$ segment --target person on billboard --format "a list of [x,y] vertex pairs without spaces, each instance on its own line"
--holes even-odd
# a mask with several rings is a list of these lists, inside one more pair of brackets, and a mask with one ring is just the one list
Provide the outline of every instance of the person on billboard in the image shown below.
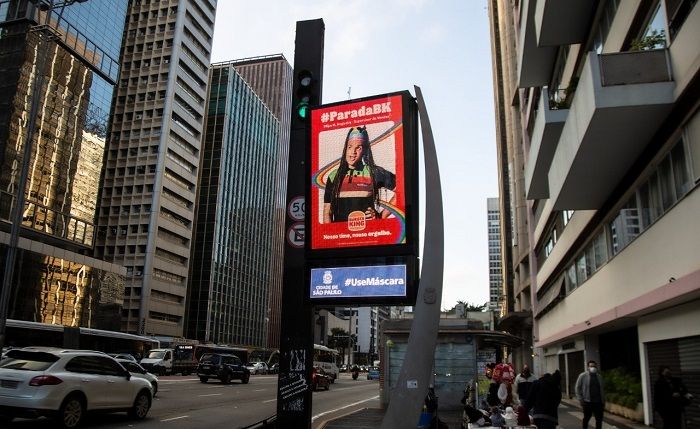
[[[325,188],[323,211],[323,223],[347,221],[350,214],[363,215],[366,220],[390,217],[391,211],[380,208],[379,197],[381,189],[394,191],[396,186],[396,175],[375,164],[370,145],[370,140],[365,127],[352,127],[348,132],[338,168],[330,172]],[[395,198],[393,194],[388,202],[393,203]]]

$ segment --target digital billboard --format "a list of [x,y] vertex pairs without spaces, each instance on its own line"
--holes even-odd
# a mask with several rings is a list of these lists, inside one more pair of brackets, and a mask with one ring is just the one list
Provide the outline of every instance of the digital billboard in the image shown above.
[[[307,195],[307,248],[311,251],[364,247],[393,246],[416,248],[413,236],[415,222],[412,201],[416,180],[414,167],[416,163],[415,112],[413,98],[407,92],[390,94],[318,107],[311,111],[311,141],[309,166],[310,184]],[[403,254],[415,253],[404,249]]]
[[419,264],[417,256],[408,256],[399,256],[347,258],[321,259],[309,261],[307,273],[305,299],[317,305],[350,305],[354,306],[377,305],[414,305],[418,286],[418,274]]
[[407,268],[405,264],[397,265],[365,266],[331,267],[317,268],[311,269],[309,298],[314,299],[321,299],[330,297],[339,298],[405,297],[407,293]]

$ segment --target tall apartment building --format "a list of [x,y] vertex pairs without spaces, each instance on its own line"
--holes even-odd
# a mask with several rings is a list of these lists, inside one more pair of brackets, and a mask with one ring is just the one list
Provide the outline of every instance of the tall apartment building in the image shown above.
[[525,196],[523,170],[525,161],[521,141],[521,120],[519,111],[511,106],[512,100],[519,100],[516,84],[517,66],[514,60],[517,56],[515,33],[512,23],[515,18],[513,9],[506,6],[507,2],[496,0],[491,0],[489,4],[494,86],[494,102],[496,121],[496,136],[499,188],[500,236],[502,280],[499,328],[522,338],[525,342],[523,346],[512,350],[512,361],[517,368],[521,368],[524,364],[532,365],[532,338],[531,295],[532,291],[530,238],[527,219],[528,205]]
[[267,316],[269,320],[267,325],[268,335],[267,343],[269,348],[279,348],[281,327],[281,310],[284,240],[284,225],[286,213],[286,193],[290,132],[293,68],[282,54],[236,60],[231,62],[234,68],[271,111],[280,123],[281,128],[277,145],[276,164],[274,175],[276,192],[274,204],[273,227],[272,237],[273,255],[269,268],[271,270],[268,291],[268,306],[270,310]]
[[500,301],[503,294],[502,288],[503,284],[503,278],[501,260],[500,219],[499,198],[487,198],[487,217],[488,239],[489,282],[489,302],[488,307],[489,311],[494,311],[500,314],[501,305]]
[[382,322],[389,319],[390,313],[390,307],[386,306],[376,306],[374,307],[361,307],[357,309],[357,318],[356,333],[357,343],[355,349],[356,360],[360,362],[372,365],[373,361],[379,359],[380,339],[379,330]]
[[[534,351],[538,373],[559,369],[564,377],[564,393],[571,395],[576,377],[590,358],[598,361],[603,371],[621,367],[641,376],[644,417],[645,424],[658,424],[653,401],[657,367],[667,365],[698,392],[700,357],[700,207],[700,44],[700,4],[691,0],[568,2],[537,0],[490,0],[499,153],[505,154],[499,165],[500,179],[511,187],[501,186],[501,199],[516,200],[526,194],[525,216],[529,245]],[[688,427],[700,426],[700,409],[690,407],[685,414]],[[523,253],[505,239],[513,256]],[[517,303],[519,288],[509,298]]]
[[268,292],[271,284],[274,255],[275,210],[278,189],[276,176],[280,123],[239,74],[232,63],[219,63],[212,66],[209,82],[209,94],[197,205],[195,244],[192,255],[191,276],[187,318],[187,337],[207,342],[265,347],[269,346],[267,333],[271,311]]
[[[37,322],[118,330],[126,271],[123,267],[92,257],[95,240],[96,205],[111,102],[119,71],[119,55],[127,6],[127,0],[82,3],[62,2],[56,7],[39,9],[34,3],[24,0],[0,0],[0,163],[0,239],[4,262],[10,240],[11,225],[16,221],[18,192],[24,193],[17,254],[9,297],[8,318]],[[26,168],[26,181],[22,180],[21,168]],[[3,263],[3,276],[8,272]],[[93,22],[103,22],[98,28]]]
[[125,266],[127,273],[121,329],[126,332],[174,337],[183,336],[196,196],[207,94],[206,90],[216,6],[216,0],[168,0],[164,1],[132,0],[129,5],[121,61],[121,70],[106,154],[100,203],[96,255],[101,258]]

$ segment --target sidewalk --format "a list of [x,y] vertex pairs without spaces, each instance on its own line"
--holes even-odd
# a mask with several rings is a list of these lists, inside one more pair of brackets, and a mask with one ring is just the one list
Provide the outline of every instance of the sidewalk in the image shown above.
[[[384,410],[375,408],[366,408],[326,422],[321,429],[375,429],[379,427],[384,415]],[[582,427],[583,412],[576,401],[568,400],[563,400],[559,408],[559,427],[563,429],[577,429]],[[603,429],[636,429],[649,428],[649,426],[607,413],[604,416]],[[460,408],[453,410],[438,410],[438,418],[452,429],[459,429],[462,421],[462,412]],[[589,421],[589,428],[593,429],[595,420]]]

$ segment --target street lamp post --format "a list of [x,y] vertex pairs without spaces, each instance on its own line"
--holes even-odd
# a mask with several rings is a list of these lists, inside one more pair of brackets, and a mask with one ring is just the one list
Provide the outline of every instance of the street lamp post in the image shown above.
[[10,292],[14,276],[14,268],[16,263],[18,242],[23,219],[26,186],[34,135],[36,128],[36,116],[38,112],[40,96],[44,81],[44,70],[49,50],[43,41],[49,42],[55,35],[51,33],[51,15],[55,9],[60,8],[57,23],[57,27],[65,7],[74,3],[82,3],[88,0],[67,0],[56,3],[52,0],[29,0],[45,13],[44,25],[36,25],[29,30],[35,31],[38,36],[36,51],[37,57],[27,129],[27,133],[22,153],[20,176],[18,181],[15,199],[17,203],[11,205],[10,219],[12,219],[9,244],[6,251],[5,266],[0,294],[0,349],[5,346],[6,332],[6,323],[8,316],[8,308]]

